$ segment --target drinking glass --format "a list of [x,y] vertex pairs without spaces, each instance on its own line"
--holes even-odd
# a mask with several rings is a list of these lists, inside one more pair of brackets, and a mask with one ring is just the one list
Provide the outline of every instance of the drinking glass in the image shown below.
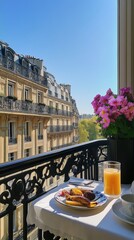
[[104,174],[104,193],[109,196],[116,197],[118,197],[121,193],[121,163],[120,163],[116,161],[106,161],[103,166],[104,166],[103,172]]

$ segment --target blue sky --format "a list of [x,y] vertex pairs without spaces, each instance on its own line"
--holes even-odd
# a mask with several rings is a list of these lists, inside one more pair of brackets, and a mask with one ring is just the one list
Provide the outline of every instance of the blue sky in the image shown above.
[[76,101],[80,115],[84,113],[89,114],[93,114],[93,109],[91,102],[97,93],[104,95],[108,88],[111,88],[116,94],[117,90],[117,0],[25,0],[21,1],[15,0],[1,0],[0,29],[0,40],[7,42],[10,47],[14,49],[16,53],[33,56],[44,60],[44,65],[47,67],[47,71],[54,75],[57,83],[71,84],[71,95]]

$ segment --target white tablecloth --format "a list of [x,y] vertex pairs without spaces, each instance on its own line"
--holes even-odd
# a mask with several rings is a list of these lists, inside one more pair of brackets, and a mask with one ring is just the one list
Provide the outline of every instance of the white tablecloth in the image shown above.
[[[57,236],[60,236],[69,240],[102,240],[106,239],[111,240],[134,240],[134,225],[131,225],[122,221],[115,216],[111,208],[113,204],[118,200],[116,199],[108,199],[107,203],[100,207],[96,209],[88,210],[80,210],[65,206],[55,201],[54,196],[59,189],[66,187],[69,185],[66,183],[57,187],[46,194],[42,197],[33,202],[29,208],[28,219],[28,224],[34,224],[38,227],[43,230],[48,230],[53,233]],[[103,184],[98,182],[93,183],[94,184],[95,190],[103,192]],[[129,186],[125,185],[127,186],[122,187],[122,192],[128,191]]]

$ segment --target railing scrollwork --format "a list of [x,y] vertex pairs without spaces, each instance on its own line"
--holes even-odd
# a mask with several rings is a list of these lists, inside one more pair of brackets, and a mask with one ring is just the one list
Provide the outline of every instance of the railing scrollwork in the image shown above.
[[[93,141],[86,143],[76,145],[34,156],[6,163],[0,165],[0,204],[1,208],[0,213],[0,218],[8,215],[9,229],[9,239],[13,240],[13,212],[16,211],[16,207],[18,206],[22,207],[24,221],[23,226],[23,240],[27,240],[27,224],[26,219],[28,208],[28,204],[40,196],[44,194],[48,191],[46,182],[51,178],[55,178],[57,176],[63,179],[62,181],[67,181],[73,174],[79,177],[97,179],[98,177],[98,162],[101,161],[106,160],[106,152],[107,140],[99,140],[97,141]],[[39,240],[42,239],[43,234],[40,234]],[[56,186],[55,182],[51,188]]]

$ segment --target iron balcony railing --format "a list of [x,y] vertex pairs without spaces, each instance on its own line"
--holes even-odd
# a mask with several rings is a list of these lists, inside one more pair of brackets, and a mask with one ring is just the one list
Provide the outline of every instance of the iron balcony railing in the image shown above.
[[73,122],[73,126],[74,128],[78,128],[78,123]]
[[[96,140],[85,143],[67,147],[60,149],[37,155],[13,161],[0,164],[0,220],[6,218],[7,230],[4,226],[4,236],[8,236],[3,240],[7,239],[11,240],[20,239],[27,240],[30,232],[34,226],[27,226],[27,219],[28,207],[31,202],[48,191],[47,184],[49,180],[56,179],[62,179],[65,183],[69,178],[73,171],[74,175],[87,179],[93,179],[98,180],[98,166],[100,162],[107,160],[107,140],[103,139],[104,140]],[[22,229],[14,230],[14,215],[19,206],[21,207],[23,218],[23,225]],[[43,235],[42,230],[39,229],[36,239],[41,240],[43,239]],[[61,238],[50,237],[49,234],[45,234],[45,239],[49,240],[52,239],[59,239]],[[50,186],[50,189],[56,185],[57,184]],[[16,234],[19,234],[15,238]]]
[[73,130],[73,126],[72,125],[68,126],[70,125],[66,126],[68,125],[57,125],[55,126],[52,125],[48,126],[48,132],[52,133],[53,132],[65,132],[72,131]]
[[42,140],[43,139],[43,135],[41,134],[38,135],[38,140]]
[[8,143],[11,144],[16,144],[17,142],[17,138],[9,137],[8,139]]
[[31,136],[24,136],[25,143],[26,142],[31,142]]
[[69,111],[59,109],[49,106],[48,109],[48,113],[56,115],[70,116],[74,115],[73,114],[73,113]]
[[74,144],[75,143],[79,141],[79,136],[74,136],[73,139]]
[[47,114],[48,116],[48,107],[44,105],[41,105],[37,103],[33,103],[28,101],[20,100],[9,99],[8,97],[0,96],[0,111],[2,111],[9,112],[7,111],[17,112],[37,114]]

